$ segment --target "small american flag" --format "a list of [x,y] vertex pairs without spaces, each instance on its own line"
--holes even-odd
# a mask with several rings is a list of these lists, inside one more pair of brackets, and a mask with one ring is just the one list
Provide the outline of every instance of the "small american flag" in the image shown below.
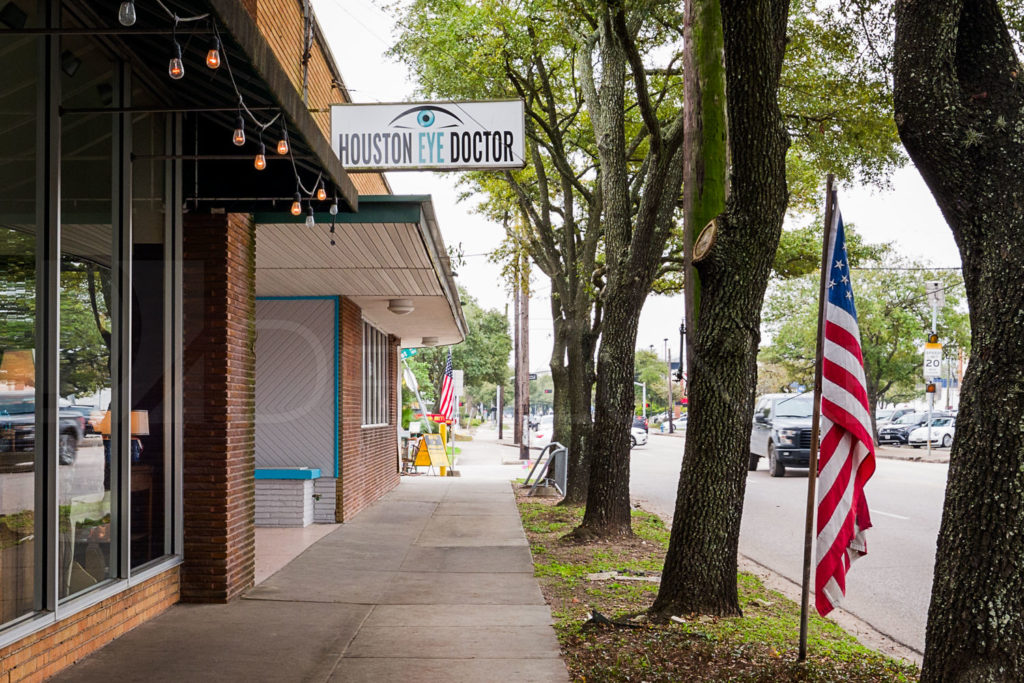
[[441,396],[438,409],[438,413],[444,420],[451,420],[453,416],[454,392],[453,380],[452,357],[451,351],[449,347],[442,385]]
[[845,595],[847,573],[853,560],[867,553],[865,530],[872,526],[863,487],[875,470],[875,457],[857,317],[847,256],[843,223],[836,206],[830,232],[827,282],[821,403],[821,441],[818,465],[818,492],[815,589],[817,610],[823,616],[837,606]]

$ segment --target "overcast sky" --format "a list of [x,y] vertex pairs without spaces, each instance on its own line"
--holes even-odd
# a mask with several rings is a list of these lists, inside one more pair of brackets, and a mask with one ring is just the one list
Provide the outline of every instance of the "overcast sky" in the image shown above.
[[[960,266],[960,259],[951,235],[935,203],[916,170],[910,166],[894,174],[892,190],[883,191],[868,187],[840,187],[840,207],[845,221],[854,224],[867,241],[894,242],[899,252],[910,258],[923,260],[937,266]],[[382,56],[392,43],[392,23],[379,0],[313,0],[314,8],[354,102],[394,102],[411,100],[414,86],[405,67]],[[473,213],[474,200],[458,202],[454,176],[425,172],[394,172],[386,174],[395,194],[432,194],[440,228],[448,245],[461,244],[467,263],[458,269],[458,282],[486,308],[504,309],[511,299],[499,280],[498,267],[488,262],[485,254],[495,248],[503,237],[502,228]],[[682,317],[682,297],[649,297],[641,317],[636,348],[654,347],[663,358],[664,339],[669,338],[673,359],[678,359],[679,327]],[[548,299],[550,287],[544,275],[534,276],[531,310],[530,351],[532,371],[548,369],[552,328]]]

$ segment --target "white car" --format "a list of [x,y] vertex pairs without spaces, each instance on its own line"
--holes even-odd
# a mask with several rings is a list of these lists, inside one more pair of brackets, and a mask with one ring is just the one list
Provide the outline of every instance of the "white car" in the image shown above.
[[[933,418],[931,422],[931,432],[930,439],[932,444],[936,446],[951,447],[955,430],[955,417],[947,416]],[[929,429],[926,425],[909,432],[907,444],[915,448],[919,448],[927,444],[929,437]]]
[[648,440],[648,435],[647,430],[639,427],[631,427],[631,448],[641,445],[646,445]]
[[542,449],[551,443],[553,432],[553,415],[545,415],[540,417],[536,427],[531,435],[529,444],[531,448],[535,448]]

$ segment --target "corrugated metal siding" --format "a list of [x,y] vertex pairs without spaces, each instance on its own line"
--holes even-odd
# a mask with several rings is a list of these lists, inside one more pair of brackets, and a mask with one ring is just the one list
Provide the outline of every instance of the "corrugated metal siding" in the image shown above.
[[256,467],[314,467],[329,475],[335,469],[335,328],[335,299],[301,299],[297,300],[256,300],[256,438],[255,451]]

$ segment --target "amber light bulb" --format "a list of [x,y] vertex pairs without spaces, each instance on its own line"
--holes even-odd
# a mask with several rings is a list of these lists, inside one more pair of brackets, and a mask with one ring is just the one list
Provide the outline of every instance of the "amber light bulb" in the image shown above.
[[206,59],[206,64],[209,69],[218,69],[221,63],[220,50],[220,43],[219,38],[215,37],[214,38],[211,43]]
[[254,160],[254,165],[256,169],[261,171],[266,168],[265,145],[260,142],[259,151]]
[[324,201],[327,197],[325,189],[322,184],[317,191],[317,199],[320,201]]
[[174,54],[169,63],[168,72],[171,79],[178,80],[183,78],[185,71],[182,59],[182,52],[180,46],[176,41],[174,45],[175,50]]
[[299,216],[302,212],[301,207],[300,196],[298,192],[294,196],[294,200],[291,207],[291,214],[294,216]]
[[244,128],[244,122],[242,117],[240,114],[236,120],[236,127],[233,134],[233,144],[236,146],[243,146],[246,140]]

